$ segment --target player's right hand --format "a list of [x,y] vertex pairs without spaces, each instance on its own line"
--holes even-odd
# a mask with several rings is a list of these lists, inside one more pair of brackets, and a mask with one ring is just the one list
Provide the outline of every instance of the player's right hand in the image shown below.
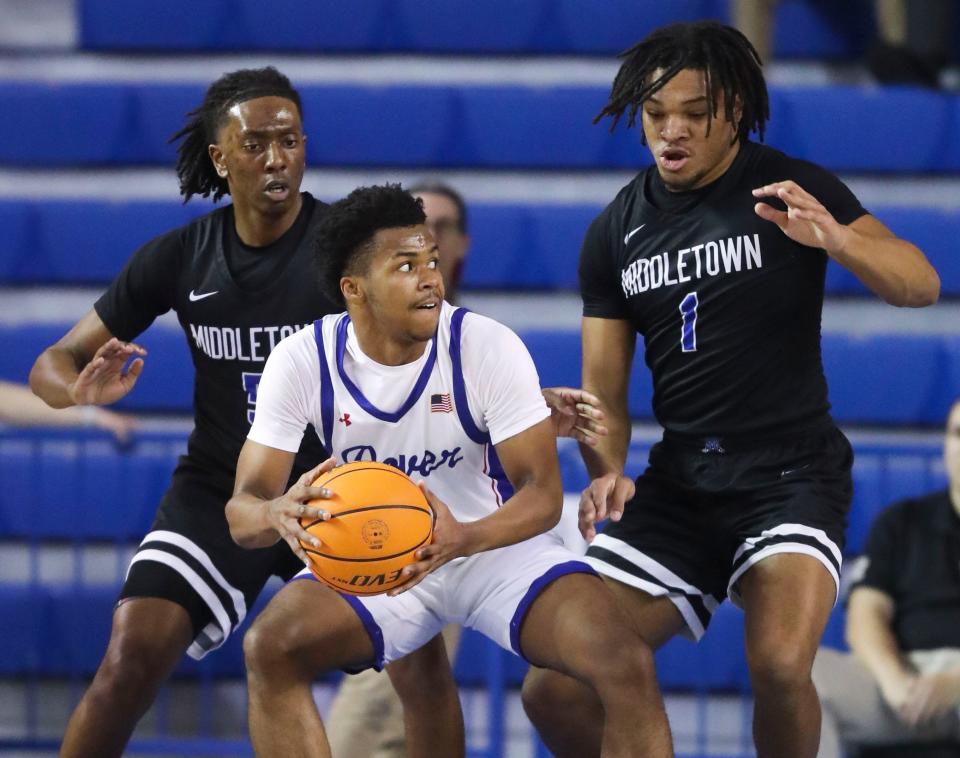
[[307,562],[307,556],[302,546],[301,541],[314,547],[320,547],[321,541],[302,527],[299,520],[304,519],[309,521],[320,520],[328,521],[332,517],[328,511],[309,504],[312,500],[332,498],[333,493],[327,488],[313,486],[313,482],[322,474],[334,468],[336,461],[331,457],[314,468],[306,472],[280,497],[266,502],[266,515],[269,523],[302,561]]
[[594,479],[583,492],[580,499],[578,524],[581,534],[587,542],[592,542],[596,535],[596,524],[608,518],[614,521],[620,521],[626,502],[633,498],[635,491],[635,482],[622,474],[610,473]]
[[[133,388],[143,368],[144,363],[143,358],[148,353],[144,348],[133,343],[123,342],[116,338],[111,338],[98,349],[88,364],[82,369],[69,389],[70,397],[76,405],[105,405],[113,403],[127,395]],[[135,358],[124,371],[125,366],[131,357]]]

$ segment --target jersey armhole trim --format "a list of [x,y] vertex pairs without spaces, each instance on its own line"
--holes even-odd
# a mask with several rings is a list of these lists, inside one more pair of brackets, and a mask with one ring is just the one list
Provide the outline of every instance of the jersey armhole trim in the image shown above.
[[469,438],[477,444],[485,444],[490,442],[489,434],[482,432],[475,423],[469,408],[462,367],[461,352],[461,341],[462,323],[465,316],[469,311],[464,308],[457,308],[451,318],[450,333],[450,344],[449,348],[453,372],[453,389],[456,411],[462,427]]
[[323,318],[314,321],[314,335],[318,350],[321,386],[320,390],[321,408],[322,436],[321,442],[327,451],[331,450],[333,430],[333,387],[325,352],[322,329],[323,325]]

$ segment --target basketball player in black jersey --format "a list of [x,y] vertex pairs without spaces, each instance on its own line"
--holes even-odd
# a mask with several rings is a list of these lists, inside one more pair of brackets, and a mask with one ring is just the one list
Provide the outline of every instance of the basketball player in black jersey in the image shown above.
[[[40,355],[31,373],[32,389],[53,407],[111,404],[132,390],[144,366],[145,350],[132,341],[160,315],[174,309],[189,344],[195,369],[195,426],[152,527],[133,558],[114,616],[109,646],[94,679],[71,718],[62,746],[62,756],[120,756],[135,725],[185,652],[197,659],[220,645],[243,618],[270,575],[291,576],[303,566],[284,543],[253,552],[235,546],[227,528],[223,507],[232,492],[235,462],[252,420],[259,376],[269,352],[279,340],[334,309],[315,287],[307,239],[327,207],[300,189],[305,157],[300,98],[286,77],[273,68],[234,71],[215,81],[181,133],[177,169],[184,201],[197,194],[217,200],[229,193],[233,202],[143,245],[92,308],[61,340]],[[296,476],[327,456],[313,434],[297,459]]]
[[[759,757],[784,758],[816,755],[821,711],[810,676],[814,653],[835,600],[851,489],[852,449],[830,418],[820,351],[820,323],[827,258],[849,269],[886,303],[922,307],[937,300],[940,280],[919,249],[894,235],[861,206],[847,187],[825,170],[747,139],[752,130],[762,138],[769,105],[758,54],[739,32],[711,21],[662,27],[627,52],[602,116],[641,118],[644,139],[656,163],[629,183],[589,227],[581,253],[580,276],[583,301],[583,384],[607,405],[610,435],[582,453],[593,480],[581,499],[580,527],[592,544],[587,555],[622,600],[642,637],[655,648],[679,632],[699,639],[718,604],[728,596],[745,610],[747,659],[755,698],[754,737]],[[528,712],[557,756],[598,755],[602,714],[589,691],[554,672],[531,671],[523,695]],[[666,432],[651,452],[648,469],[635,482],[623,472],[630,434],[627,398],[630,369],[638,332],[654,382],[654,413]],[[609,517],[608,526],[597,536],[594,525]]]

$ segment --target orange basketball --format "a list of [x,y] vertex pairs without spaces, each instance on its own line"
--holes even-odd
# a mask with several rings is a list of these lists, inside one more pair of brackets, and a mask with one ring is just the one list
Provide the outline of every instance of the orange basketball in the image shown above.
[[401,584],[400,571],[414,560],[414,552],[431,541],[435,516],[422,491],[410,478],[397,468],[376,462],[354,462],[337,467],[317,478],[313,485],[326,487],[333,492],[333,498],[313,501],[311,505],[328,511],[333,517],[329,521],[301,519],[301,526],[322,541],[320,548],[301,542],[307,554],[311,571],[320,580],[338,591],[356,595],[373,595],[385,592]]

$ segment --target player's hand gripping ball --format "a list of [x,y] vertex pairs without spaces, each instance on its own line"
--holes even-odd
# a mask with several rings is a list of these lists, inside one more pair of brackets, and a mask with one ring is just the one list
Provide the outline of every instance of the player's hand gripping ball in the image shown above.
[[336,467],[317,478],[312,486],[328,488],[333,494],[331,498],[312,501],[310,505],[327,511],[332,515],[329,521],[301,519],[301,526],[321,541],[319,548],[300,541],[315,577],[336,590],[355,595],[373,595],[385,592],[401,584],[401,570],[414,561],[415,550],[431,542],[435,515],[421,489],[398,468],[375,462],[355,462]]

